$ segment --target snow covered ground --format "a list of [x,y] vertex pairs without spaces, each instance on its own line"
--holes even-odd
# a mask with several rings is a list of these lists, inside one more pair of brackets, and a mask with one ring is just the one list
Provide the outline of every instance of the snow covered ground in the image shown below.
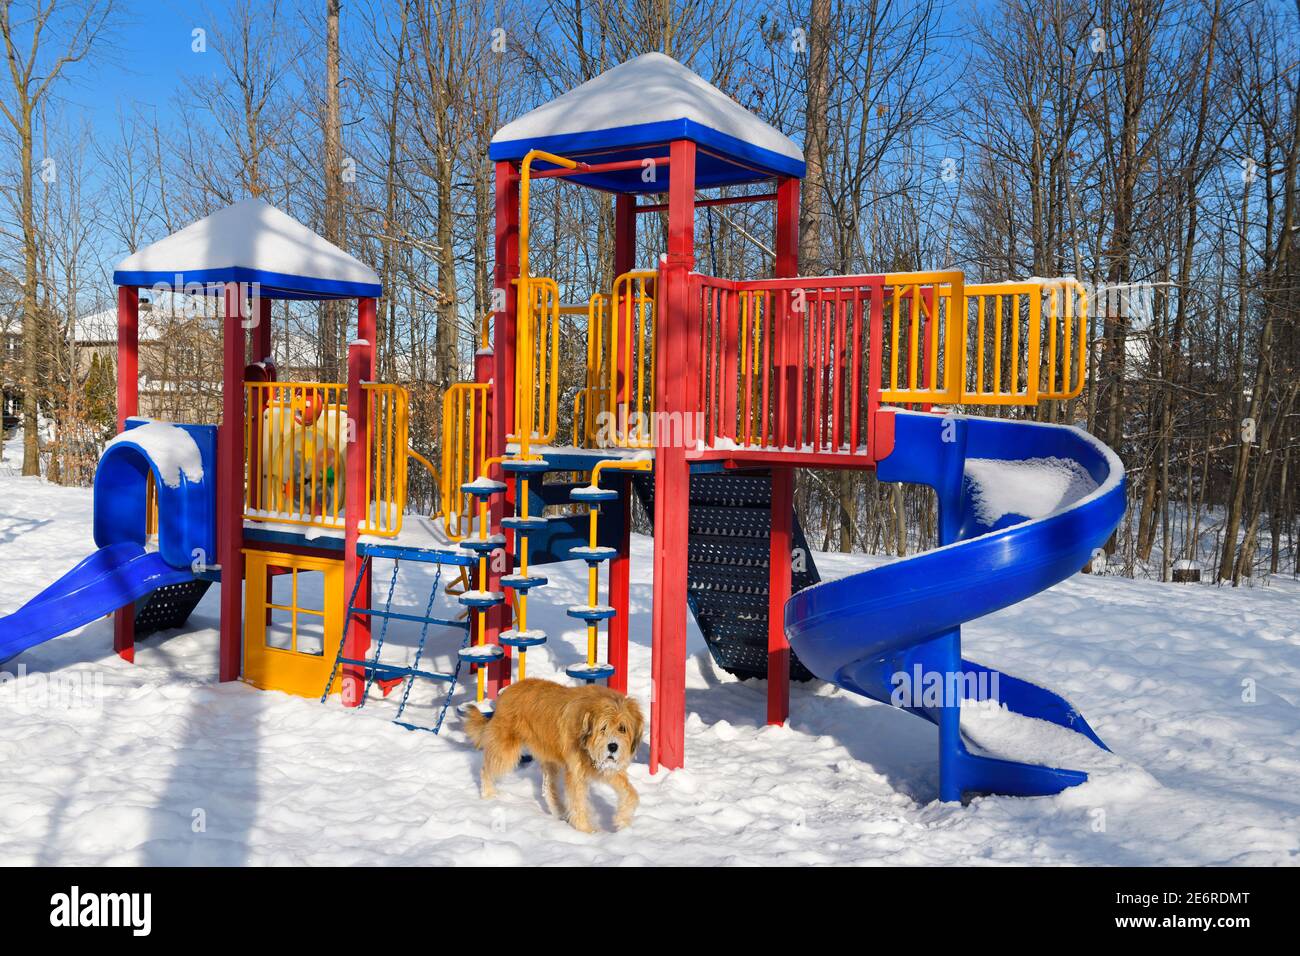
[[[619,833],[580,834],[545,814],[538,769],[527,765],[505,781],[501,799],[487,804],[477,797],[477,761],[453,713],[439,738],[388,724],[392,703],[381,701],[357,712],[236,684],[217,685],[216,589],[197,610],[191,630],[142,641],[134,667],[113,657],[107,619],[27,652],[7,664],[0,688],[0,864],[87,864],[698,863],[773,864],[826,863],[1295,864],[1300,861],[1300,585],[1290,579],[1242,590],[1078,576],[1037,597],[965,628],[966,656],[1051,687],[1072,700],[1116,754],[1110,757],[1065,731],[1066,764],[1092,771],[1090,782],[1051,799],[980,798],[965,806],[938,804],[935,730],[924,721],[823,685],[795,685],[789,727],[764,727],[764,684],[738,681],[715,669],[691,622],[686,769],[650,776],[643,761],[632,770],[643,801],[633,826]],[[0,615],[17,607],[90,551],[90,491],[55,487],[0,467]],[[585,594],[583,567],[569,564],[546,569],[552,583],[530,607],[530,624],[547,629],[553,642],[528,656],[532,676],[554,676],[583,655],[581,627],[562,612]],[[649,688],[650,540],[634,540],[631,691],[645,703]],[[1027,751],[1044,746],[1043,728],[973,713],[963,720],[971,736],[990,748]],[[817,556],[824,576],[840,576],[870,565],[872,558]],[[429,578],[403,573],[398,603],[423,606]],[[611,823],[613,795],[598,788],[594,795],[600,826]],[[432,694],[417,687],[415,720],[428,720]],[[454,637],[432,637],[446,665]],[[399,655],[412,633],[389,635]]]

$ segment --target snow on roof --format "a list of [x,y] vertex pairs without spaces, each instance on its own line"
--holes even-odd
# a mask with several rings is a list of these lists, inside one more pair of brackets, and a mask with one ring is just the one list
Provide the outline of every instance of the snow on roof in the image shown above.
[[182,473],[189,482],[201,482],[204,474],[200,449],[192,436],[180,426],[164,422],[132,418],[126,429],[107,443],[104,452],[115,445],[124,443],[137,445],[151,458],[161,479],[169,488],[179,488]]
[[177,287],[229,282],[259,283],[261,296],[272,298],[318,299],[380,296],[380,280],[372,269],[279,210],[259,199],[251,198],[234,203],[129,256],[118,265],[113,281],[118,285]]
[[[708,150],[697,161],[697,180],[700,186],[753,182],[779,175],[803,177],[805,167],[802,149],[787,137],[692,71],[663,53],[646,53],[617,66],[500,128],[492,138],[489,157],[494,160],[518,160],[535,147],[571,157],[599,152],[601,161],[662,155],[663,150],[644,148],[678,139],[690,139]],[[616,175],[572,177],[598,187],[630,192],[666,192],[665,175],[648,189],[639,169]]]

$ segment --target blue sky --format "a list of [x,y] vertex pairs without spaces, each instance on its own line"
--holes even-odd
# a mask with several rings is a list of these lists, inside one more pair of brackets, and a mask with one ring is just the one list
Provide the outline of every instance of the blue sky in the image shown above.
[[188,77],[219,69],[219,62],[213,50],[201,54],[191,51],[193,29],[207,27],[207,19],[199,4],[185,0],[124,0],[121,10],[116,14],[109,47],[97,50],[92,64],[75,66],[71,83],[62,86],[59,93],[72,115],[84,115],[98,134],[111,135],[116,128],[118,112],[137,109],[146,114],[154,107],[164,119],[174,102],[174,95]]

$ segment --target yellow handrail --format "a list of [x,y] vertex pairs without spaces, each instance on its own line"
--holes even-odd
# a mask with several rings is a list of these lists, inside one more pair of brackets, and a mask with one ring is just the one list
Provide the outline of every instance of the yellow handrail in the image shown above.
[[624,447],[643,448],[653,447],[652,414],[655,410],[655,328],[658,311],[656,271],[642,270],[624,273],[615,279],[610,300],[610,316],[605,380],[607,421],[605,431],[608,444]]
[[1089,303],[1086,288],[1075,279],[1061,279],[1042,283],[1049,295],[1048,340],[1046,355],[1046,386],[1039,391],[1042,398],[1065,400],[1076,398],[1081,394],[1085,382],[1088,356],[1087,335],[1088,309]]
[[462,485],[484,475],[484,461],[488,440],[487,436],[489,383],[464,382],[452,385],[444,394],[443,415],[442,465],[440,479],[440,507],[448,536],[453,540],[460,540],[467,536],[472,519],[468,506],[468,497],[462,490]]
[[[517,352],[515,415],[521,458],[530,458],[530,445],[533,440],[534,406],[534,387],[539,388],[545,401],[545,329],[541,338],[542,359],[541,368],[542,381],[534,382],[533,357],[538,344],[534,336],[532,277],[530,271],[530,208],[532,165],[536,159],[567,169],[576,169],[579,163],[546,151],[533,149],[526,153],[520,164],[519,278],[516,286],[517,296],[516,348]],[[538,439],[543,443],[553,440],[555,432],[555,413],[553,407],[545,409],[541,432],[550,436]],[[558,355],[558,313],[555,313],[553,332],[556,337],[552,355],[553,363]],[[556,309],[559,303],[558,289],[553,280],[537,280],[549,284],[554,291],[552,302]],[[554,374],[552,370],[552,392],[554,396]]]
[[[651,471],[654,463],[648,459],[607,459],[599,462],[592,468],[590,486],[597,489],[602,471],[611,471],[615,470],[645,472]],[[587,624],[587,665],[594,668],[597,663],[598,649],[597,624],[595,620],[589,620]],[[597,562],[588,562],[588,606],[597,607],[599,586],[598,569]],[[589,505],[589,547],[594,552],[598,545],[598,520],[600,512],[599,502],[593,501]]]
[[[966,287],[967,382],[963,383],[962,402],[966,404],[1032,405],[1046,399],[1072,399],[1082,392],[1086,371],[1087,294],[1083,286],[1073,279],[974,284]],[[1044,315],[1044,298],[1048,307]]]
[[525,447],[530,443],[548,444],[554,441],[558,426],[558,375],[560,312],[558,284],[552,278],[534,277],[525,282],[521,277],[518,284],[519,313],[528,315],[518,323],[516,341],[515,402],[515,430],[507,439],[521,443],[520,457],[525,457]]
[[888,351],[885,367],[886,379],[881,392],[881,401],[904,403],[954,403],[959,399],[964,378],[965,344],[965,324],[961,309],[953,310],[952,302],[964,303],[964,277],[960,271],[932,271],[926,272],[887,274],[884,307],[885,337]]

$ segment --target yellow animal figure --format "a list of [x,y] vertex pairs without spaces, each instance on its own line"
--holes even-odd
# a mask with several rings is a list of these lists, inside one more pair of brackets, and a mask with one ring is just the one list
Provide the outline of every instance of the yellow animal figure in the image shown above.
[[345,499],[345,445],[348,426],[345,408],[327,404],[319,392],[307,390],[295,392],[290,401],[272,403],[263,411],[262,434],[262,510],[297,515],[337,516],[342,513]]

